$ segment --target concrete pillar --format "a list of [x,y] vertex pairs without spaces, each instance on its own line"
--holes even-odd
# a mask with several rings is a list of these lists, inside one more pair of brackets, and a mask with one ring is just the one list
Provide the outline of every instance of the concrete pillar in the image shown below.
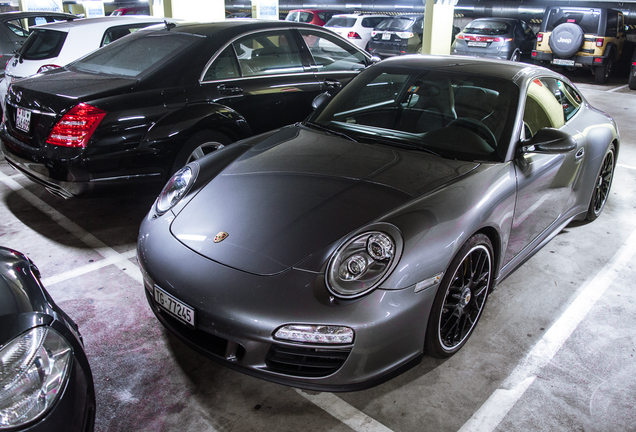
[[422,54],[449,54],[452,41],[452,36],[454,12],[454,6],[458,0],[438,0],[437,3],[433,0],[423,0],[425,7],[425,14],[423,34]]
[[218,21],[225,19],[225,0],[149,0],[151,15],[159,17],[168,17],[186,20],[187,21],[197,21],[201,22]]

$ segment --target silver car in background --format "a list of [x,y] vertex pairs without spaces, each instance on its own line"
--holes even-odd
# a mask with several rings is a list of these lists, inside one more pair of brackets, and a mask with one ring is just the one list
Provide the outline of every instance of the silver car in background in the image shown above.
[[472,21],[457,35],[451,49],[451,54],[472,56],[515,61],[529,60],[536,41],[536,36],[532,29],[522,20],[506,18],[480,18]]

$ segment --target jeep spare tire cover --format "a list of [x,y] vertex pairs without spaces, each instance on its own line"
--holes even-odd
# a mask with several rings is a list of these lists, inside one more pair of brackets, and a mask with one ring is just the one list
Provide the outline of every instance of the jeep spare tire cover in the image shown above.
[[577,53],[582,46],[584,39],[584,31],[579,25],[572,23],[564,23],[559,25],[553,30],[549,40],[549,45],[553,53],[554,53],[562,57],[570,57]]

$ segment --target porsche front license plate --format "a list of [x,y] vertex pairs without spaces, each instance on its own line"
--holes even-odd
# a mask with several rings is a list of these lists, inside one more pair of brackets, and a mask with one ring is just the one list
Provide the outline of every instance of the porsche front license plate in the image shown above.
[[558,59],[554,59],[552,62],[552,64],[556,65],[567,66],[575,66],[575,61],[573,60]]
[[22,131],[29,132],[31,115],[31,111],[21,108],[17,108],[16,119],[16,127]]
[[195,327],[195,309],[180,301],[160,288],[156,286],[154,288],[154,298],[156,303],[163,309],[172,315],[185,323]]

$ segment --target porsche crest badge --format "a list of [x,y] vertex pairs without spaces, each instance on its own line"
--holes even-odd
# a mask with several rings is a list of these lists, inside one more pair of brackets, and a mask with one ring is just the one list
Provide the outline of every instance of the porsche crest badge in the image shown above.
[[221,242],[226,239],[229,235],[227,232],[221,231],[216,235],[214,239],[214,243],[218,243]]

